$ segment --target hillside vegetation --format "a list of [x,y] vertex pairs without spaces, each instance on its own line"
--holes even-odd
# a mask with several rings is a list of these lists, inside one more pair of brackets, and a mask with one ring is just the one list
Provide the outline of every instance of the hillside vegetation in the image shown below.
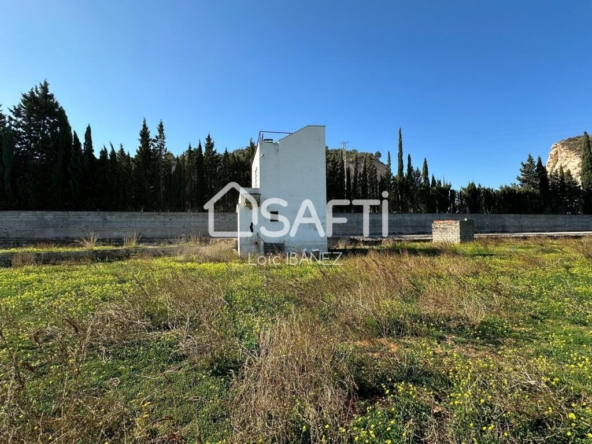
[[252,266],[241,260],[230,261],[220,245],[198,257],[149,259],[112,263],[0,268],[0,441],[8,443],[204,442],[380,442],[384,443],[443,442],[515,443],[530,442],[583,443],[592,440],[592,240],[481,241],[456,247],[398,243],[364,255],[349,255],[333,267],[304,263],[297,266]]

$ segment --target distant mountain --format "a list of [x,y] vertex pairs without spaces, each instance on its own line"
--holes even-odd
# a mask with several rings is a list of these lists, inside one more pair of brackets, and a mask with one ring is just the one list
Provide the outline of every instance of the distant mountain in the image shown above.
[[574,178],[580,183],[581,179],[582,147],[583,135],[566,139],[552,145],[546,165],[549,175],[563,167],[565,173],[570,170]]
[[[373,154],[364,152],[359,152],[354,149],[346,151],[346,165],[351,169],[352,173],[355,167],[353,162],[357,155],[358,170],[361,174],[364,158],[366,156],[368,168],[372,162],[376,169],[378,178],[385,175],[387,171],[387,165],[381,161],[380,153]],[[332,157],[339,158],[342,150],[341,148],[327,149],[327,161]]]

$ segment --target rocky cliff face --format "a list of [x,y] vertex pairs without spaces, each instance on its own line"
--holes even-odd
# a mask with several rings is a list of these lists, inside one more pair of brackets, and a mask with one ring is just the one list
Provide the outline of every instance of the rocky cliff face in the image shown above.
[[581,154],[583,136],[579,136],[566,139],[557,143],[552,146],[546,166],[549,174],[550,175],[557,170],[557,173],[562,165],[564,170],[566,173],[569,169],[574,177],[579,183],[581,179],[581,165],[582,161]]

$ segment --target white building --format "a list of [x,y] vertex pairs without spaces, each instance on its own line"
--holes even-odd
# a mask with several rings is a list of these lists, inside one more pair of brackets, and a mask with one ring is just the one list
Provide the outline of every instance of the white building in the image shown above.
[[[238,219],[238,248],[240,256],[281,251],[288,253],[292,251],[298,252],[327,251],[326,222],[326,165],[325,126],[309,125],[276,141],[260,137],[255,155],[252,161],[252,188],[244,189],[250,194],[241,193],[237,207]],[[318,217],[318,223],[311,222],[314,211]],[[297,223],[303,217],[304,223]],[[274,203],[273,199],[283,199]],[[246,237],[240,233],[250,233]]]

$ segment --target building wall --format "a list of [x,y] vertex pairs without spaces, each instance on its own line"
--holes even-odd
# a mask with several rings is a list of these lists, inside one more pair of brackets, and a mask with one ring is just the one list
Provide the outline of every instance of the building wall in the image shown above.
[[[37,212],[15,211],[13,212],[0,212],[0,245],[10,245],[22,242],[71,242],[95,232],[103,240],[120,240],[131,235],[135,232],[145,240],[159,241],[164,240],[174,241],[180,237],[195,236],[208,237],[208,213],[152,213],[130,212]],[[475,233],[504,233],[592,231],[592,215],[526,215],[440,214],[389,214],[389,235],[420,234],[430,234],[433,221],[437,219],[473,219],[475,226]],[[335,217],[348,217],[348,224],[334,224],[334,237],[362,236],[362,214],[335,214]],[[237,213],[217,213],[215,219],[215,229],[219,231],[237,231]],[[372,214],[370,218],[370,236],[381,236],[381,214]]]
[[[304,201],[309,199],[316,211],[324,231],[326,221],[326,202],[325,127],[311,125],[273,142],[259,142],[252,166],[252,188],[259,188],[261,203],[271,198],[278,198],[288,202],[286,207],[276,204],[268,207],[268,211],[278,211],[279,215],[286,218],[291,228]],[[261,231],[263,227],[270,232],[278,232],[285,228],[284,222],[272,222],[259,213],[259,222],[253,237],[240,239],[240,251],[242,255],[257,248],[261,251],[263,243],[284,243],[286,250],[318,249],[324,252],[327,248],[326,236],[321,236],[314,224],[302,224],[293,238],[289,233],[278,237],[267,235]],[[250,217],[249,212],[239,207],[239,220],[242,228]],[[304,216],[311,216],[308,210]]]

